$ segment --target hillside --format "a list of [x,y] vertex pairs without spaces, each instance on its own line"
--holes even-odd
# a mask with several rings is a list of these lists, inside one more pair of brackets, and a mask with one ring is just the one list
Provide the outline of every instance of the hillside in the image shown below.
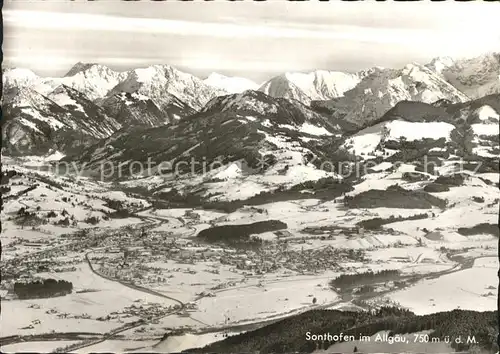
[[[259,148],[267,147],[270,153],[278,147],[273,142],[278,136],[266,138],[266,134],[280,131],[299,145],[307,145],[308,138],[313,140],[320,136],[330,136],[341,131],[339,126],[331,123],[324,117],[312,111],[299,103],[292,103],[283,99],[275,99],[255,91],[248,91],[242,94],[225,96],[212,100],[201,112],[167,126],[143,131],[142,135],[134,133],[117,135],[103,141],[84,154],[82,161],[93,163],[107,158],[105,150],[113,145],[113,155],[122,148],[124,153],[117,157],[121,162],[134,157],[145,162],[150,155],[162,161],[170,161],[174,158],[184,156],[204,156],[207,163],[211,163],[218,157],[224,157],[225,163],[248,157],[247,164],[255,163],[260,155]],[[141,146],[141,150],[130,156],[137,146]],[[156,139],[161,139],[161,143]]]
[[[424,316],[417,316],[413,313],[391,308],[382,308],[376,313],[356,312],[329,310],[317,310],[283,320],[259,329],[230,337],[201,349],[185,351],[191,353],[217,352],[222,353],[247,352],[266,353],[288,353],[292,352],[313,353],[320,353],[324,350],[333,351],[337,348],[343,352],[352,352],[355,347],[361,352],[373,352],[377,345],[384,343],[387,351],[395,350],[398,341],[404,334],[408,335],[409,341],[400,345],[400,349],[411,347],[411,352],[425,352],[436,353],[443,352],[484,350],[484,353],[494,352],[496,345],[496,326],[497,314],[493,312],[455,311]],[[418,338],[419,333],[425,333],[430,338],[438,338],[434,342],[424,343],[415,343],[414,338]],[[464,342],[475,340],[477,344],[471,343],[456,344],[453,340],[460,337]],[[397,343],[391,345],[382,335],[392,337]],[[361,342],[357,339],[361,336],[372,337],[372,340]],[[320,335],[331,334],[332,340],[321,340]],[[355,339],[344,342],[338,339],[340,335]],[[450,345],[444,342],[446,335],[450,340]],[[465,332],[475,334],[467,336]],[[340,349],[341,342],[345,350]]]
[[87,99],[81,93],[66,86],[60,86],[46,97],[30,88],[23,88],[18,91],[12,101],[4,103],[3,108],[2,143],[8,154],[16,155],[31,154],[35,155],[47,153],[51,149],[66,151],[77,151],[81,148],[89,145],[109,136],[121,128],[121,124],[106,114],[104,110]]

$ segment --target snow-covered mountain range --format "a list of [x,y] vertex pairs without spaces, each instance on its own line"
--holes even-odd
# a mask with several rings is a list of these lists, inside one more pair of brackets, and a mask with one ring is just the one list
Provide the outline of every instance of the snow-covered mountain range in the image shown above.
[[11,100],[3,103],[2,146],[9,154],[43,154],[52,149],[62,150],[68,152],[80,146],[85,146],[96,142],[100,139],[108,137],[123,126],[114,118],[106,115],[104,109],[87,99],[83,93],[74,89],[62,85],[53,90],[47,97],[29,87],[17,89]]
[[359,126],[363,126],[378,119],[389,109],[400,101],[407,100],[429,103],[444,99],[454,102],[462,102],[468,100],[467,96],[450,84],[442,77],[425,66],[417,64],[408,64],[402,69],[376,69],[370,74],[366,76],[352,89],[348,91],[341,97],[327,101],[318,101],[314,103],[316,107],[320,107],[328,109],[337,117],[353,123]]
[[429,63],[428,67],[439,73],[451,84],[459,90],[471,98],[477,98],[491,94],[500,93],[500,53],[490,53],[485,55],[467,59],[455,60],[449,57],[437,58]]
[[151,98],[160,107],[170,104],[173,95],[195,109],[200,108],[213,97],[227,92],[209,86],[200,79],[190,74],[185,73],[167,65],[156,65],[124,72],[116,72],[102,65],[77,63],[63,78],[41,78],[29,70],[23,69],[9,69],[4,71],[4,91],[8,93],[12,87],[30,87],[42,94],[48,94],[58,86],[62,84],[75,89],[83,93],[91,100],[101,99],[107,96],[122,92],[143,94]]
[[[214,109],[213,104],[216,97],[243,93],[249,90],[262,92],[264,96],[298,102],[327,118],[330,125],[353,131],[369,126],[401,101],[413,101],[431,104],[438,102],[460,103],[500,92],[500,53],[490,53],[477,58],[458,60],[447,58],[437,58],[426,65],[414,63],[399,69],[389,69],[377,67],[355,73],[349,73],[319,70],[309,73],[286,73],[275,77],[260,85],[244,78],[230,77],[214,73],[204,80],[166,65],[155,65],[123,72],[115,71],[103,65],[78,63],[62,78],[42,78],[27,69],[7,69],[3,71],[4,93],[3,100],[6,110],[9,133],[4,129],[4,137],[12,153],[22,141],[32,150],[41,152],[32,141],[52,141],[57,126],[74,127],[76,134],[86,134],[100,140],[122,128],[153,127],[169,124],[201,112]],[[239,111],[247,109],[256,93],[228,98]],[[100,112],[98,122],[105,122],[103,127],[89,127],[88,123],[96,112]],[[275,108],[261,104],[270,100],[259,97],[260,113],[270,112]],[[35,129],[38,124],[48,124],[45,130]],[[218,105],[221,110],[227,109],[227,105]],[[77,127],[86,131],[76,131]]]

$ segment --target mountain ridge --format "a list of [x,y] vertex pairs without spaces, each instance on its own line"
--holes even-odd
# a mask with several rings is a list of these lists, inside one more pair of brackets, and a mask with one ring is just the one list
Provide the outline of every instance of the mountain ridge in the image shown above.
[[[84,106],[93,112],[101,111],[117,123],[111,123],[110,133],[116,131],[117,124],[129,129],[160,126],[190,117],[202,116],[210,110],[222,114],[226,111],[239,112],[242,116],[280,113],[286,119],[297,112],[328,124],[338,134],[350,134],[375,124],[400,102],[411,101],[446,107],[472,100],[452,83],[446,73],[461,70],[466,74],[470,73],[463,66],[468,63],[484,64],[484,69],[476,74],[468,87],[476,87],[478,91],[491,92],[484,87],[495,87],[496,81],[492,80],[500,54],[493,53],[474,59],[468,59],[459,65],[452,58],[437,58],[427,65],[412,63],[400,69],[391,69],[376,67],[353,74],[321,70],[308,73],[286,73],[277,76],[254,90],[243,90],[249,85],[248,80],[231,95],[227,90],[208,85],[206,81],[167,65],[157,65],[120,72],[115,71],[103,65],[92,63],[76,63],[63,78],[40,78],[30,70],[20,69],[4,69],[4,102],[16,106],[16,92],[23,91],[24,105],[32,105],[30,121],[36,120],[36,115],[48,115],[36,102],[42,96],[57,101],[63,110],[72,111],[75,117],[80,116]],[[240,78],[231,78],[215,73],[210,76],[217,82],[240,82]],[[416,111],[417,117],[420,109],[428,112],[431,107],[421,106]],[[81,101],[72,107],[75,97]],[[464,117],[471,113],[466,110],[461,113]],[[313,99],[338,96],[327,100]],[[26,95],[34,95],[32,100],[26,99]],[[492,110],[498,111],[494,101]],[[23,131],[30,128],[23,123]],[[11,109],[10,113],[19,112]]]

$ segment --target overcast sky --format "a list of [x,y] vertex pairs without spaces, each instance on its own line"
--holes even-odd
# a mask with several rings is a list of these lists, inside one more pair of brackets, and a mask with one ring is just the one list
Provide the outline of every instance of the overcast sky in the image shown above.
[[400,67],[409,62],[425,62],[438,55],[471,56],[485,52],[500,50],[500,5],[486,2],[459,3],[455,2],[433,3],[364,2],[350,3],[312,1],[299,3],[274,0],[263,2],[181,2],[177,1],[157,2],[120,2],[116,1],[72,2],[51,0],[40,2],[5,0],[3,9],[4,23],[4,66],[27,67],[41,75],[62,76],[77,62],[95,62],[107,65],[114,69],[122,70],[154,64],[169,64],[200,76],[205,76],[214,71],[228,75],[242,76],[261,82],[273,75],[287,71],[311,71],[317,69],[355,71],[373,66]]

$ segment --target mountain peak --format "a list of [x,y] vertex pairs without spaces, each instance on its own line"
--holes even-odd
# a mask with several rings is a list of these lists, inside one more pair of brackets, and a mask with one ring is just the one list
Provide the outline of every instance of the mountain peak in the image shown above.
[[227,76],[220,74],[216,72],[211,72],[205,80],[206,81],[222,79],[224,79],[228,78]]
[[220,74],[213,71],[204,81],[204,83],[212,87],[217,88],[223,90],[228,93],[241,93],[247,90],[257,90],[259,86],[258,84],[248,79],[239,77],[231,77]]
[[12,88],[10,87],[15,86],[19,87],[24,86],[28,86],[36,80],[38,79],[38,76],[32,71],[28,69],[20,68],[10,68],[8,69],[4,69],[3,74],[3,79],[4,89]]
[[453,58],[447,56],[443,57],[439,57],[432,59],[430,63],[426,66],[435,71],[438,73],[440,73],[445,69],[453,65],[455,61],[454,60]]
[[70,77],[75,75],[81,72],[86,71],[92,68],[93,67],[105,67],[96,63],[90,63],[78,62],[63,76],[66,77]]
[[4,75],[8,75],[11,77],[19,77],[23,78],[27,77],[32,78],[36,78],[38,77],[31,69],[12,67],[14,68],[5,68],[3,69],[3,73]]
[[153,65],[143,68],[138,68],[128,72],[111,90],[109,93],[114,94],[122,92],[135,93],[133,92],[147,96],[163,110],[172,103],[172,97],[174,96],[190,107],[196,110],[200,109],[211,99],[219,94],[224,94],[225,92],[210,87],[200,79],[188,73],[183,72],[169,65]]
[[500,53],[496,52],[489,52],[482,55],[470,58],[457,59],[445,58],[436,58],[427,65],[429,69],[433,70],[441,76],[448,82],[466,95],[471,98],[477,98],[492,94],[500,93]]
[[334,130],[338,128],[327,119],[303,104],[299,101],[273,97],[266,94],[261,91],[252,90],[248,90],[238,94],[233,94],[212,99],[200,113],[204,117],[213,115],[218,117],[222,113],[226,113],[238,117],[247,117],[251,120],[267,121],[268,123],[290,125],[302,124],[307,121],[317,125],[327,127],[327,130]]
[[321,103],[321,107],[330,110],[334,115],[359,126],[365,126],[376,120],[401,101],[415,101],[427,103],[432,103],[442,99],[447,99],[453,102],[465,102],[468,97],[451,85],[438,74],[427,67],[416,63],[405,65],[402,69],[384,69],[376,70],[361,80],[353,89],[346,92],[344,96],[338,99]]
[[263,84],[259,90],[274,97],[283,97],[298,100],[308,105],[313,100],[327,100],[343,96],[345,92],[354,88],[365,75],[347,73],[335,71],[317,70],[309,73],[297,72],[287,72],[281,75],[275,77]]

